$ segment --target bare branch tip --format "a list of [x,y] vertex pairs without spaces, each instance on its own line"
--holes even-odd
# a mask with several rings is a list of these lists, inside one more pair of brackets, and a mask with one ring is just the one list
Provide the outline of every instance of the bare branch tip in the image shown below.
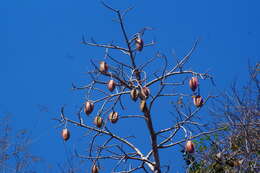
[[101,4],[110,10],[112,10],[114,12],[119,13],[119,10],[113,8],[107,4],[103,1],[101,1]]

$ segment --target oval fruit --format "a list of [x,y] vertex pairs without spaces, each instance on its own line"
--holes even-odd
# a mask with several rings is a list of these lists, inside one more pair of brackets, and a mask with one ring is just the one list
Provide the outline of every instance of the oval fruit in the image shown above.
[[201,107],[203,104],[203,98],[202,97],[198,95],[199,96],[193,96],[193,102],[196,107]]
[[114,80],[110,80],[108,83],[107,88],[108,86],[109,91],[111,91],[112,92],[115,88],[116,84]]
[[101,73],[106,73],[108,70],[108,65],[105,61],[102,61],[101,60],[100,65],[99,69]]
[[91,114],[94,108],[94,103],[90,101],[87,101],[85,104],[85,109],[84,110],[87,115]]
[[99,171],[99,169],[97,165],[95,164],[94,164],[91,169],[91,173],[98,173]]
[[185,151],[189,153],[194,153],[195,149],[194,143],[190,140],[189,139],[186,143],[185,147]]
[[135,88],[131,90],[130,95],[132,100],[135,101],[138,99],[139,95],[139,90]]
[[141,51],[142,51],[144,43],[142,39],[139,37],[138,36],[135,40],[136,50]]
[[197,77],[192,77],[189,82],[189,86],[193,92],[196,90],[199,84],[198,79]]
[[141,90],[140,96],[142,100],[143,99],[144,100],[148,98],[150,94],[150,89],[147,87],[143,87]]
[[66,128],[65,127],[62,131],[62,137],[64,141],[67,141],[70,137],[70,133],[68,129]]
[[94,124],[99,128],[101,128],[103,124],[103,118],[99,116],[96,116],[94,119]]
[[109,119],[111,123],[116,123],[118,121],[119,117],[118,112],[111,112],[109,115]]

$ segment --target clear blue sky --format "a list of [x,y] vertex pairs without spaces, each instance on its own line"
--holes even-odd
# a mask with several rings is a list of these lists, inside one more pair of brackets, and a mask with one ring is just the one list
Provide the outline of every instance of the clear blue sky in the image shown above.
[[[70,89],[72,82],[83,84],[89,81],[85,72],[90,69],[89,58],[103,59],[104,53],[103,49],[90,48],[80,44],[81,37],[84,32],[88,38],[92,37],[103,43],[113,41],[122,42],[119,26],[111,20],[116,16],[101,5],[99,1],[73,0],[9,0],[0,2],[0,75],[1,79],[0,92],[0,107],[1,113],[10,112],[13,116],[12,125],[17,129],[26,128],[32,130],[32,152],[45,158],[54,164],[63,161],[64,151],[64,146],[60,138],[60,129],[53,128],[58,124],[50,119],[58,117],[61,105],[65,104],[73,110],[83,99],[82,93],[78,92],[74,93]],[[202,39],[188,67],[201,72],[209,71],[214,76],[218,89],[226,89],[234,79],[242,82],[246,81],[248,59],[253,63],[260,60],[260,23],[259,0],[246,1],[242,0],[230,0],[208,1],[204,0],[190,1],[170,0],[160,1],[127,0],[123,1],[105,1],[114,7],[122,9],[132,6],[136,7],[129,14],[126,19],[127,31],[132,35],[144,27],[149,26],[155,29],[144,36],[147,41],[155,38],[158,44],[154,47],[143,51],[142,58],[153,55],[156,51],[164,52],[170,58],[173,48],[179,56],[183,56],[192,45],[196,38]],[[74,137],[68,146],[73,147],[73,143],[79,140],[81,136]],[[39,105],[47,106],[48,112],[40,111]],[[180,160],[175,163],[182,163]],[[165,160],[170,160],[171,156]]]

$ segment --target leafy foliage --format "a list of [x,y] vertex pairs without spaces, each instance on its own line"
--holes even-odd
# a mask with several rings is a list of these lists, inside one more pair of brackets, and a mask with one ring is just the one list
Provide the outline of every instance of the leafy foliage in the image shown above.
[[249,71],[250,80],[243,88],[239,90],[237,85],[233,84],[230,92],[225,92],[216,103],[215,110],[211,110],[211,114],[217,117],[216,122],[218,120],[217,127],[225,127],[225,130],[210,136],[203,137],[196,141],[197,145],[197,154],[191,156],[186,154],[184,159],[187,160],[188,172],[194,173],[213,172],[211,173],[223,172],[227,173],[244,172],[252,173],[260,171],[260,118],[259,120],[260,112],[260,102],[259,63],[255,67],[251,67]]

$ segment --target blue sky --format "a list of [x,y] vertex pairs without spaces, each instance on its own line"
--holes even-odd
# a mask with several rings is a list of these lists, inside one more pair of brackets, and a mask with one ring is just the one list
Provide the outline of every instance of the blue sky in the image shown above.
[[[2,113],[10,112],[12,116],[12,125],[17,129],[26,128],[32,130],[32,151],[55,164],[61,161],[64,155],[64,146],[60,138],[60,129],[55,129],[57,122],[50,120],[59,116],[59,108],[65,104],[72,110],[80,104],[84,97],[82,92],[74,92],[70,90],[72,82],[83,84],[90,80],[84,72],[88,71],[91,67],[89,61],[91,57],[101,60],[104,55],[104,49],[91,48],[80,44],[81,37],[84,32],[88,38],[93,37],[96,41],[105,43],[114,40],[122,44],[122,37],[118,24],[111,20],[116,16],[101,5],[100,1],[44,0],[10,0],[0,2],[0,16],[1,21],[0,34],[0,45],[1,49],[0,60],[0,74],[1,78],[0,95],[0,109]],[[158,45],[146,49],[141,53],[142,58],[153,55],[157,50],[170,57],[173,49],[180,58],[185,54],[197,38],[201,39],[199,46],[187,67],[200,72],[208,71],[214,76],[218,90],[226,89],[234,79],[242,82],[246,82],[248,59],[253,63],[260,60],[260,52],[258,46],[260,42],[260,26],[259,22],[260,16],[259,10],[260,2],[256,0],[245,1],[241,0],[230,0],[208,1],[204,0],[190,1],[167,0],[163,1],[127,0],[123,1],[105,1],[114,7],[124,9],[130,6],[135,8],[126,16],[126,27],[130,36],[144,27],[149,26],[155,29],[146,33],[144,39],[150,40],[155,39]],[[72,141],[80,141],[80,135],[73,137]],[[40,111],[43,105],[48,111]],[[77,133],[82,134],[79,129]],[[68,146],[73,146],[72,142]]]

